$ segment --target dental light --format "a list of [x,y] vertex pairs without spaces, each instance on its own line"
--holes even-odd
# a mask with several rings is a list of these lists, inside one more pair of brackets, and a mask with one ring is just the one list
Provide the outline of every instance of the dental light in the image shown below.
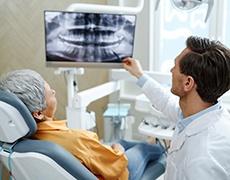
[[[214,4],[214,0],[171,0],[171,2],[175,8],[176,8],[180,10],[193,10],[197,8],[203,3],[208,3],[208,7],[206,16],[205,21],[206,23],[208,19],[208,17],[209,17]],[[155,10],[157,10],[159,5],[160,0],[157,0],[156,3]]]

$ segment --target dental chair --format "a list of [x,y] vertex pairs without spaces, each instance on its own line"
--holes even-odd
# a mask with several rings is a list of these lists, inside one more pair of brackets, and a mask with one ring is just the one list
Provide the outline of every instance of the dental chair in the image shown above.
[[[22,102],[21,100],[11,93],[0,91],[0,161],[8,170],[11,176],[11,179],[36,180],[62,180],[66,179],[71,180],[71,179],[86,180],[94,180],[98,179],[84,166],[70,153],[59,145],[55,143],[43,140],[36,140],[26,139],[35,132],[37,127],[34,119],[27,108]],[[154,180],[165,172],[166,156],[162,155],[158,160],[150,162],[147,166],[141,180]]]
[[25,105],[15,95],[6,92],[0,91],[0,163],[4,164],[7,169],[8,169],[12,179],[25,180],[54,180],[74,179],[85,180],[91,180],[98,179],[85,167],[70,153],[59,145],[52,142],[41,140],[31,140],[26,138],[30,136],[35,132],[37,127],[34,119]]

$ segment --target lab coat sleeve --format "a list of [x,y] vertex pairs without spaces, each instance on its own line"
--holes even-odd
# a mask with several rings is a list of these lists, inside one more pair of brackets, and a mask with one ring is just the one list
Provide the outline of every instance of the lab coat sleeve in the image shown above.
[[150,77],[148,77],[148,79],[142,87],[142,90],[148,99],[150,100],[154,107],[155,108],[163,113],[169,120],[175,122],[176,124],[179,119],[180,110],[179,105],[178,98],[173,95],[170,91],[166,89],[160,84],[156,81]]
[[209,157],[203,157],[201,158],[197,158],[191,161],[186,168],[185,170],[184,168],[184,179],[189,180],[195,180],[193,179],[200,180],[205,180],[203,179],[212,180],[218,180],[216,179],[227,180],[228,178],[228,173],[216,160]]

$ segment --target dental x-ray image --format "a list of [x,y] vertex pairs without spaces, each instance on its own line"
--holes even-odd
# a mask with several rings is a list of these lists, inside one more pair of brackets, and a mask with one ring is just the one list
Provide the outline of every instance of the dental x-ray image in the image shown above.
[[48,11],[44,11],[45,27],[46,51],[46,61],[50,61],[93,62],[101,63],[105,62],[110,63],[117,62],[115,63],[121,62],[123,58],[128,57],[132,57],[133,53],[134,36],[135,32],[136,15],[112,14],[87,13],[75,12],[66,12]]

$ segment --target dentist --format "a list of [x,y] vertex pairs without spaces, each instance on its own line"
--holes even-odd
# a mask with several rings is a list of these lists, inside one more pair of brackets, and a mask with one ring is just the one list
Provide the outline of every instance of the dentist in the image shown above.
[[[195,37],[191,36],[186,41],[186,47],[175,59],[175,66],[171,69],[172,77],[172,82],[171,93],[163,88],[160,84],[143,72],[142,68],[138,60],[127,58],[123,60],[123,67],[138,79],[137,83],[141,88],[143,92],[149,99],[154,106],[156,108],[164,113],[168,119],[177,123],[172,139],[169,151],[165,176],[165,180],[229,180],[230,178],[230,123],[230,113],[224,108],[219,99],[222,95],[230,89],[230,50],[218,41],[212,41],[206,38]],[[172,94],[179,96],[179,103],[172,98]]]

